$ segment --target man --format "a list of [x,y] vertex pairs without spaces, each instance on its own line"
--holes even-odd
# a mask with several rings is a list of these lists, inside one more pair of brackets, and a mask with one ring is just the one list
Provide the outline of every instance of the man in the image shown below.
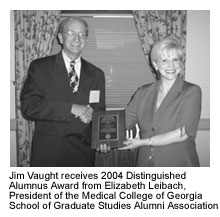
[[30,65],[28,75],[21,94],[21,110],[24,117],[29,120],[35,121],[35,131],[33,139],[31,163],[31,166],[94,166],[95,156],[94,150],[90,148],[92,111],[97,110],[105,110],[105,80],[103,71],[82,58],[81,54],[86,45],[86,41],[88,36],[88,26],[85,21],[77,17],[72,17],[62,21],[59,28],[58,38],[63,47],[62,51],[56,55],[38,59],[33,61]]

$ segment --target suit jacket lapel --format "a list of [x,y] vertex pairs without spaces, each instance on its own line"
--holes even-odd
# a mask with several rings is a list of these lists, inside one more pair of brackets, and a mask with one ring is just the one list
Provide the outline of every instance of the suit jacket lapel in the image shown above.
[[139,111],[138,113],[140,114],[139,121],[140,126],[141,126],[144,128],[146,125],[147,122],[150,127],[150,123],[153,123],[153,119],[155,114],[155,105],[157,94],[157,82],[156,82],[151,85],[146,87],[148,88],[144,91],[142,92],[145,94],[141,95],[141,101],[139,105],[138,104]]
[[80,80],[79,84],[78,95],[80,95],[80,93],[84,93],[86,89],[91,88],[91,84],[88,83],[91,83],[92,79],[94,79],[93,76],[89,70],[88,70],[86,61],[82,58],[81,59],[81,69]]
[[[163,115],[165,111],[174,98],[180,93],[182,92],[183,85],[184,83],[183,79],[179,76],[178,76],[176,80],[170,90],[167,94],[167,95],[164,99],[160,106],[155,113],[154,117],[154,121],[160,120],[159,119],[161,114],[162,115]],[[159,90],[155,91],[158,92],[158,91]],[[156,105],[156,102],[155,103]]]
[[89,78],[90,73],[88,73],[88,71],[86,69],[86,65],[85,61],[81,58],[81,69],[80,76],[79,87],[78,91],[79,93],[85,89],[83,88],[86,88],[87,79]]
[[150,109],[148,110],[152,111],[151,117],[153,118],[156,111],[156,104],[157,96],[158,82],[155,82],[153,86],[152,87],[151,95],[150,95],[148,103],[150,107]]
[[63,89],[67,91],[67,89],[69,82],[68,73],[66,69],[64,61],[62,56],[62,52],[61,52],[57,54],[55,60],[55,71],[54,75],[59,83],[65,88]]
[[63,59],[62,52],[61,50],[55,57],[55,63],[54,76],[55,82],[59,89],[60,87],[64,97],[68,100],[69,100],[73,98],[73,94],[72,89],[69,84],[69,79],[67,70]]

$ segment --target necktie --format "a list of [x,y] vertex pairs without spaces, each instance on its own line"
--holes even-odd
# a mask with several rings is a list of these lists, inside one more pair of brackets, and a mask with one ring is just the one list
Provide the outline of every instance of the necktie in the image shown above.
[[73,93],[76,93],[78,89],[79,84],[79,80],[75,70],[75,61],[71,61],[70,64],[70,69],[71,69],[69,73],[70,85],[72,87],[73,91]]

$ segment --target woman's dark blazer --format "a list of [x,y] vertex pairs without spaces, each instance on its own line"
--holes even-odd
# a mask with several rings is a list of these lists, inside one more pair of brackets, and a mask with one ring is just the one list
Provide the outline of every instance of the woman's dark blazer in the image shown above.
[[81,71],[79,88],[77,94],[73,94],[72,89],[69,85],[69,80],[68,75],[62,55],[62,52],[57,53],[59,54],[35,60],[30,65],[27,78],[24,84],[21,95],[21,110],[24,117],[29,120],[35,121],[35,131],[33,139],[31,163],[32,166],[94,166],[94,151],[91,150],[90,145],[90,124],[85,124],[81,122],[79,118],[75,118],[71,113],[71,108],[72,104],[78,104],[85,105],[89,104],[89,96],[91,90],[100,90],[100,99],[99,103],[93,103],[89,105],[95,110],[105,110],[105,80],[103,71],[85,60],[81,58]]
[[[139,148],[137,160],[137,166],[152,166],[163,167],[161,166],[174,167],[199,166],[199,162],[196,150],[195,140],[201,112],[201,90],[199,86],[185,81],[180,77],[178,76],[172,87],[158,109],[156,111],[156,102],[159,85],[159,81],[145,85],[138,89],[126,109],[126,128],[131,129],[137,122],[140,129],[140,138],[147,138],[152,137],[155,135],[162,134],[185,126],[188,137],[187,141],[175,143],[163,146],[157,146],[152,148],[148,146]],[[153,163],[151,157],[150,159],[151,152],[153,152]]]

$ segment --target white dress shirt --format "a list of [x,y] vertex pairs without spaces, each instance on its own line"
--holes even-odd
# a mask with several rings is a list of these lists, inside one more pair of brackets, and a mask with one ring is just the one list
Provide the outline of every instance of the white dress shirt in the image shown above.
[[[71,71],[70,64],[71,60],[72,61],[65,53],[63,49],[62,54],[66,68],[68,73]],[[81,57],[80,57],[76,59],[75,62],[75,70],[77,75],[79,79],[80,82],[81,63]]]

